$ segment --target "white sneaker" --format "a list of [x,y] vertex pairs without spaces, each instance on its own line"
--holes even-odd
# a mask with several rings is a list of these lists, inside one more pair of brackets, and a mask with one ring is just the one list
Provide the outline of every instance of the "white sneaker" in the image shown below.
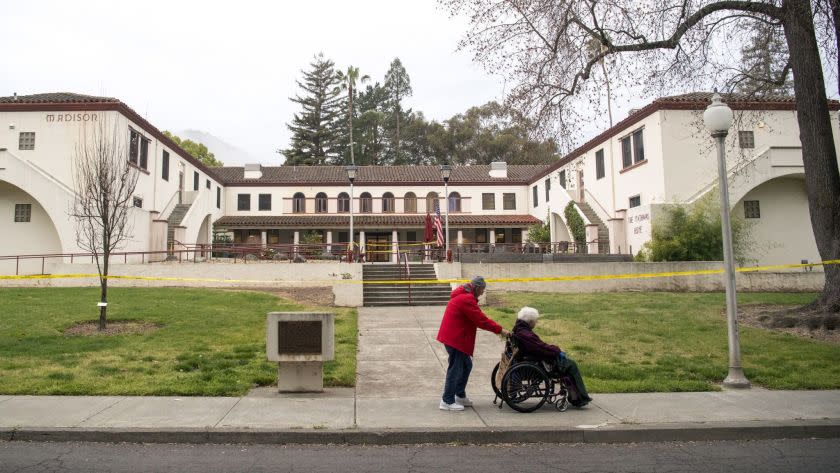
[[450,404],[445,403],[442,399],[439,405],[439,409],[441,410],[456,411],[460,411],[464,410],[464,406],[458,403],[459,402],[454,402]]
[[455,397],[455,403],[459,404],[465,407],[469,407],[473,406],[473,402],[467,397],[463,397],[463,398],[456,396]]

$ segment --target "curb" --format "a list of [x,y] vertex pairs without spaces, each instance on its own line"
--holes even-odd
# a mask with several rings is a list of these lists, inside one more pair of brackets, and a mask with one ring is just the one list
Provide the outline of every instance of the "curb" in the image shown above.
[[818,421],[764,421],[729,423],[620,424],[597,429],[434,429],[392,429],[300,430],[257,430],[247,429],[225,430],[190,429],[116,429],[44,428],[0,429],[0,441],[137,443],[220,444],[336,444],[359,445],[436,444],[463,444],[480,445],[510,443],[631,443],[642,442],[756,440],[791,438],[840,438],[840,419]]

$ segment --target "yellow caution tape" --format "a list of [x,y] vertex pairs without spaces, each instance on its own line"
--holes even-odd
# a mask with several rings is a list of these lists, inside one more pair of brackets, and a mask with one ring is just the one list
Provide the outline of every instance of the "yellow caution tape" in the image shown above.
[[[723,269],[702,270],[650,273],[636,273],[597,275],[579,275],[524,278],[499,278],[485,279],[489,283],[536,282],[605,280],[614,279],[635,279],[723,274]],[[148,276],[109,275],[107,279],[145,280],[156,281],[215,282],[234,283],[245,283],[260,284],[288,282],[283,280],[248,280],[205,278],[162,277]],[[336,279],[332,280],[309,280],[300,282],[316,283],[373,284],[433,284],[462,283],[469,282],[469,279],[434,279],[412,280],[367,280]],[[840,264],[840,260],[830,260],[818,263],[773,265],[737,268],[736,272],[748,273],[779,269],[786,269],[833,265]],[[0,280],[29,279],[62,279],[85,278],[98,278],[99,274],[44,274],[46,275],[0,276]]]

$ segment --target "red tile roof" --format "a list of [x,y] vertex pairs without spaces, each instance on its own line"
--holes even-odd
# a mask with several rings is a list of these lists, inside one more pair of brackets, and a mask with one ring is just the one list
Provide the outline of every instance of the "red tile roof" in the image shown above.
[[[215,221],[214,225],[222,227],[307,228],[344,228],[349,227],[349,215],[276,215],[274,216],[224,216]],[[542,222],[531,215],[475,215],[449,214],[449,226],[462,227],[491,226],[529,226]],[[425,224],[425,215],[382,214],[373,215],[363,214],[354,216],[354,227],[359,228],[385,228],[400,227],[423,228]]]

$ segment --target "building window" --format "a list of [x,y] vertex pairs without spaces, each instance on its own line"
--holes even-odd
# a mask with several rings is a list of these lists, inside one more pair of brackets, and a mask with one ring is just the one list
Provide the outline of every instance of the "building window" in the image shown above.
[[744,200],[744,206],[745,218],[760,218],[760,208],[759,201],[755,200],[750,201]]
[[633,140],[634,164],[645,160],[644,146],[643,139],[643,129],[639,129],[632,134]]
[[739,144],[740,148],[755,148],[754,137],[754,131],[739,131],[738,134]]
[[450,192],[449,197],[449,201],[448,206],[449,212],[453,212],[457,213],[462,211],[461,200],[461,195],[457,192]]
[[162,153],[162,179],[168,182],[169,178],[169,153],[165,149]]
[[19,150],[34,150],[35,146],[35,132],[19,132]]
[[139,197],[134,196],[133,199],[133,206],[138,208],[142,208],[143,204],[143,199]]
[[211,189],[211,183],[209,179],[207,179],[206,182],[206,189]]
[[390,192],[386,192],[382,198],[382,213],[391,213],[395,212],[395,200],[394,195]]
[[512,230],[512,234],[511,243],[515,244],[519,244],[522,243],[522,229],[520,228],[513,228]]
[[217,187],[216,198],[216,205],[217,209],[220,209],[221,197],[221,192],[220,187]]
[[559,181],[560,185],[563,189],[567,189],[566,176],[566,172],[567,171],[563,170],[559,172]]
[[429,192],[426,197],[426,213],[433,213],[435,210],[435,205],[438,199],[438,194],[435,192]]
[[640,206],[641,204],[640,195],[635,195],[637,196],[630,197],[629,200],[629,207],[631,208]]
[[533,207],[537,207],[539,205],[538,202],[538,186],[534,186],[532,189],[532,195]]
[[337,242],[340,243],[349,243],[349,232],[347,231],[339,231],[341,232],[337,232]]
[[417,232],[415,231],[407,231],[406,234],[406,241],[409,242],[416,242],[417,240]]
[[602,149],[595,152],[596,176],[596,180],[600,179],[605,177],[605,169],[604,154],[604,150]]
[[31,204],[15,204],[14,222],[31,222]]
[[632,166],[632,146],[631,137],[629,136],[621,139],[622,157],[622,167],[625,168]]
[[487,243],[488,239],[488,233],[487,229],[476,229],[475,232],[475,242],[478,243]]
[[337,202],[337,209],[338,213],[349,213],[350,209],[350,201],[349,196],[346,192],[342,192],[338,195]]
[[293,197],[293,213],[306,213],[306,199],[304,194],[300,192],[296,192]]
[[272,198],[271,194],[259,194],[258,199],[258,211],[271,211],[271,204]]
[[199,177],[199,173],[194,171],[194,177],[193,182],[194,186],[194,191],[198,191],[199,189],[199,182],[200,178]]
[[495,193],[482,193],[482,210],[495,210]]
[[129,152],[129,162],[145,170],[147,169],[148,155],[148,150],[150,142],[151,141],[140,135],[137,131],[130,129]]
[[503,193],[503,210],[516,210],[516,202],[515,193]]
[[372,198],[371,193],[365,192],[360,195],[360,213],[372,213]]
[[495,243],[503,244],[506,243],[505,238],[506,234],[505,229],[501,228],[502,229],[496,229],[495,232],[495,239],[496,239]]
[[250,211],[250,194],[238,194],[237,210],[242,211]]
[[316,193],[315,202],[315,209],[316,213],[327,213],[328,209],[328,201],[327,194],[323,192]]
[[413,192],[409,192],[404,195],[404,213],[417,213],[417,200],[416,196]]
[[545,179],[545,201],[549,203],[550,197],[550,190],[551,186],[550,182],[550,178]]

